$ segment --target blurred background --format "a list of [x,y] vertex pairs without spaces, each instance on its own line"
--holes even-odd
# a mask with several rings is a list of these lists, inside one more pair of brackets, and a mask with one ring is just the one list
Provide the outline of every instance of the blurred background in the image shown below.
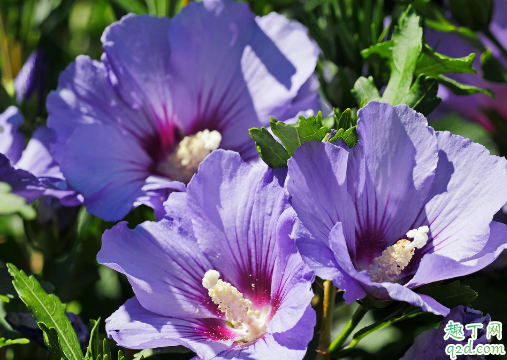
[[[106,27],[128,13],[173,17],[188,1],[170,0],[0,0],[0,114],[10,105],[18,106],[26,119],[21,129],[28,140],[33,131],[47,120],[45,101],[49,92],[57,88],[59,74],[79,55],[84,54],[99,60],[102,53],[101,35]],[[100,248],[103,231],[115,225],[88,214],[83,207],[56,207],[44,202],[35,203],[38,216],[33,220],[25,220],[18,215],[0,216],[0,273],[6,274],[4,264],[9,262],[40,279],[46,291],[55,293],[67,306],[67,311],[80,315],[85,325],[91,319],[105,319],[134,294],[125,277],[110,269],[97,264],[96,255]],[[425,0],[407,1],[379,0],[250,0],[249,4],[253,12],[260,16],[276,11],[307,26],[310,34],[322,49],[322,55],[316,70],[321,84],[321,94],[330,105],[341,109],[359,107],[350,91],[359,76],[373,76],[377,87],[381,89],[388,79],[388,71],[377,64],[365,64],[360,51],[390,35],[398,15],[412,2],[416,7],[433,6],[444,12],[442,2]],[[399,323],[377,332],[366,339],[350,354],[350,359],[399,359],[411,345],[415,336],[427,329],[437,327],[441,318],[428,314]],[[507,322],[507,259],[503,255],[487,269],[460,280],[480,294],[472,306],[491,315],[493,320]],[[431,123],[438,130],[448,130],[483,144],[494,154],[501,154],[502,145],[497,134],[461,117],[456,113],[449,113]],[[50,359],[50,354],[42,347],[32,342],[28,345],[17,345],[0,348],[0,359]],[[22,302],[12,298],[8,303],[0,301],[0,337],[16,338],[21,336],[4,320],[6,313],[27,311]],[[338,293],[333,333],[335,337],[343,328],[357,306],[346,306]],[[26,62],[36,72],[36,80],[28,91],[21,91],[15,80]],[[151,209],[141,206],[125,217],[131,228],[148,219],[155,220]],[[175,353],[153,355],[153,359],[191,359],[193,354],[177,348]],[[390,314],[389,309],[370,312],[363,322],[365,326]],[[314,359],[316,343],[311,343],[306,359]],[[321,283],[315,284],[316,302],[321,294]],[[127,356],[131,360],[136,352],[128,351]],[[497,220],[503,221],[503,214],[497,214]],[[101,336],[105,335],[102,321]]]

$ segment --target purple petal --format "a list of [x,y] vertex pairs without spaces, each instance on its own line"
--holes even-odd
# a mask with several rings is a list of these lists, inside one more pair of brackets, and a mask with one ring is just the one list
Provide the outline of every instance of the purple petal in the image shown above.
[[296,219],[296,215],[293,209],[289,208],[281,216],[277,226],[277,236],[276,240],[277,250],[277,256],[273,273],[271,293],[271,310],[274,315],[269,323],[267,331],[271,333],[279,333],[284,332],[294,327],[304,314],[314,295],[311,286],[313,279],[313,274],[309,268],[304,264],[292,238],[290,236]]
[[490,264],[507,248],[507,225],[496,222],[491,222],[489,238],[483,249],[477,254],[469,258],[458,261],[446,256],[441,255],[437,252],[425,255],[422,259],[416,273],[412,279],[406,286],[413,288],[426,284],[438,281],[467,275],[478,271]]
[[9,159],[4,155],[0,153],[0,181],[10,185],[13,193],[26,199],[27,203],[31,203],[41,196],[45,189],[36,177],[28,172],[20,169],[14,169],[11,165]]
[[14,84],[16,91],[17,103],[30,99],[30,98],[34,92],[38,92],[39,100],[42,103],[45,87],[48,68],[47,58],[45,54],[42,50],[35,50],[29,57],[14,80]]
[[106,55],[103,60],[110,69],[110,74],[114,87],[122,99],[133,110],[138,110],[145,114],[146,122],[140,125],[147,130],[155,127],[163,145],[170,148],[175,142],[173,101],[170,86],[173,82],[169,65],[171,54],[177,54],[177,51],[171,50],[167,38],[171,22],[168,18],[158,18],[145,15],[137,16],[129,14],[107,28],[102,36],[103,47]]
[[145,185],[141,189],[144,193],[144,195],[138,198],[137,202],[148,206],[154,209],[155,220],[159,221],[166,215],[166,211],[164,207],[164,202],[168,199],[169,195],[175,191],[186,192],[186,185],[177,181],[171,181],[165,178],[157,176],[151,176],[146,179]]
[[25,139],[23,134],[18,130],[19,126],[23,123],[24,119],[19,110],[13,106],[9,106],[4,112],[0,114],[0,153],[5,154],[14,166],[20,158],[25,145]]
[[257,306],[261,307],[270,303],[271,281],[276,255],[275,247],[276,239],[276,227],[280,216],[289,205],[285,197],[283,187],[286,169],[282,168],[272,170],[264,166],[253,167],[244,162],[238,154],[229,151],[219,150],[214,152],[200,165],[198,174],[194,176],[188,186],[188,205],[191,210],[195,234],[201,248],[216,270],[222,275],[222,279],[236,287]]
[[[61,163],[61,158],[70,151],[64,147],[75,128],[81,125],[98,123],[118,126],[119,130],[130,133],[136,141],[149,150],[157,144],[158,140],[157,130],[154,123],[140,110],[130,108],[117,96],[110,81],[106,67],[101,63],[84,56],[80,56],[60,75],[58,89],[50,93],[48,97],[47,106],[49,115],[48,122],[48,127],[53,130],[55,136],[51,149],[57,161]],[[89,146],[93,148],[103,144],[91,138]],[[136,144],[132,146],[140,146]]]
[[295,326],[286,332],[273,334],[267,333],[260,339],[254,343],[241,349],[224,351],[215,358],[217,360],[227,359],[270,360],[278,360],[282,359],[293,360],[302,360],[306,353],[308,344],[312,338],[314,329],[316,322],[316,318],[315,311],[308,305],[303,315]]
[[[344,271],[337,262],[334,254],[330,247],[322,242],[315,239],[301,223],[300,221],[297,221],[294,227],[293,236],[296,240],[297,247],[305,263],[314,271],[316,275],[323,279],[333,281],[333,284],[344,291],[344,298],[347,304],[351,303],[366,296],[366,293],[359,283]],[[345,253],[348,254],[348,249]]]
[[162,315],[169,316],[194,318],[215,317],[222,315],[211,301],[206,290],[202,284],[202,279],[205,273],[213,267],[200,250],[191,230],[188,226],[187,213],[181,213],[178,218],[166,219],[159,222],[146,222],[138,226],[134,230],[130,230],[125,222],[120,223],[104,233],[102,248],[97,256],[98,262],[126,275],[133,288],[137,298],[144,308]]
[[[432,129],[427,126],[427,121],[422,115],[405,105],[394,106],[370,101],[358,114],[359,118],[358,125],[359,144],[352,149],[347,170],[348,187],[355,205],[357,216],[355,249],[362,248],[356,260],[358,266],[366,267],[386,248],[405,236],[406,232],[414,228],[413,223],[423,205],[434,178],[437,161],[437,142]],[[349,236],[347,231],[345,237],[350,250]]]
[[288,174],[287,188],[291,197],[290,201],[299,218],[303,224],[317,240],[327,245],[330,231],[337,222],[342,222],[347,233],[346,237],[351,243],[350,249],[354,249],[353,245],[355,226],[355,212],[347,189],[346,174],[348,155],[347,151],[330,143],[311,141],[303,144],[288,162],[289,169]]
[[60,171],[59,166],[53,158],[49,150],[49,145],[52,138],[52,134],[50,130],[44,126],[41,126],[35,130],[25,150],[22,155],[21,159],[17,162],[16,167],[23,169],[32,173],[38,177],[49,177],[61,179],[65,179]]
[[224,321],[216,319],[182,319],[167,317],[151,312],[142,307],[135,297],[129,300],[106,320],[106,331],[109,338],[113,338],[119,346],[134,349],[142,349],[182,345],[195,352],[204,360],[210,359],[231,346],[234,333],[230,331]]
[[428,197],[428,201],[422,213],[415,224],[430,224],[430,230],[433,240],[421,251],[415,253],[417,257],[434,252],[438,254],[458,261],[475,255],[483,248],[488,240],[489,226],[494,214],[507,202],[507,163],[504,158],[490,155],[486,148],[467,139],[447,132],[437,132],[439,151],[439,160],[435,179]]
[[320,98],[319,93],[320,84],[318,80],[316,75],[312,75],[301,87],[298,92],[296,96],[293,100],[291,104],[282,115],[278,115],[277,120],[282,121],[288,123],[286,119],[290,119],[295,117],[298,118],[298,114],[303,110],[309,110],[316,114],[321,110]]
[[[66,152],[61,162],[61,169],[70,185],[84,196],[85,200],[84,204],[89,212],[105,220],[113,221],[123,218],[132,208],[134,203],[143,193],[142,188],[149,175],[149,166],[153,162],[136,141],[132,140],[131,135],[120,133],[116,127],[98,124],[90,124],[76,129],[67,143]],[[88,176],[93,173],[93,177]]]

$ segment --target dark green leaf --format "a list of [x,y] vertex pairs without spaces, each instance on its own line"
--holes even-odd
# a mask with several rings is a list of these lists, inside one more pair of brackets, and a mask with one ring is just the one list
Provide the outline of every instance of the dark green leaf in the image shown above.
[[415,71],[415,75],[419,75],[422,74],[428,76],[436,76],[440,74],[451,73],[472,73],[477,74],[476,70],[472,67],[475,56],[475,52],[465,57],[459,58],[451,58],[435,52],[429,46],[425,45],[417,64]]
[[253,128],[249,129],[249,133],[252,138],[255,142],[257,151],[262,159],[269,167],[274,168],[280,167],[287,166],[287,161],[290,157],[287,152],[281,144],[277,142],[269,132],[263,126],[261,129]]
[[134,355],[134,360],[138,360],[142,358],[148,358],[156,355],[163,354],[185,353],[189,353],[192,351],[187,348],[182,346],[173,346],[171,347],[167,347],[151,349],[146,349],[139,352]]
[[10,339],[6,340],[4,337],[0,338],[0,348],[11,345],[20,344],[28,344],[29,342],[29,340],[25,338],[14,339]]
[[507,83],[507,70],[499,60],[492,54],[490,49],[489,49],[481,55],[481,69],[483,74],[483,78],[489,82],[498,83]]
[[351,91],[360,107],[364,106],[370,101],[379,101],[381,98],[378,90],[375,85],[371,76],[367,78],[361,76],[356,82],[353,89]]
[[22,270],[18,270],[13,264],[7,264],[10,273],[14,278],[13,284],[20,298],[26,305],[31,314],[37,322],[43,322],[47,327],[56,329],[60,346],[63,352],[69,360],[82,360],[83,356],[77,336],[65,312],[65,305],[60,302],[59,298],[52,294],[47,294],[42,288],[34,276],[28,277]]
[[143,14],[147,13],[147,9],[144,2],[139,0],[113,0],[116,4],[123,8],[126,12],[131,12],[137,14]]
[[459,95],[469,95],[478,93],[482,93],[487,95],[491,97],[495,97],[492,91],[488,89],[484,89],[477,87],[460,83],[443,75],[438,75],[436,78],[440,84],[444,85],[451,90],[454,94]]
[[279,138],[285,147],[289,155],[293,157],[294,151],[298,148],[306,141],[317,140],[321,141],[326,136],[329,131],[329,129],[323,126],[320,111],[316,118],[312,116],[305,118],[301,116],[296,124],[292,125],[289,125],[271,118],[270,124],[272,132]]
[[407,105],[426,116],[430,114],[440,104],[441,100],[437,95],[438,89],[438,83],[436,79],[430,78],[420,75],[411,88],[408,94],[403,98],[402,103]]
[[44,343],[45,343],[48,349],[54,357],[58,359],[62,359],[66,360],[68,359],[63,352],[60,346],[57,332],[54,327],[49,328],[42,322],[38,322],[38,326],[43,332]]
[[339,131],[329,140],[329,142],[333,142],[338,140],[341,139],[346,143],[349,148],[351,148],[357,144],[358,140],[357,127],[355,126],[347,130],[341,129],[337,130]]
[[7,302],[9,302],[11,298],[13,298],[17,297],[17,293],[12,284],[12,280],[13,280],[9,273],[7,268],[5,267],[0,267],[0,301]]
[[474,299],[479,295],[468,286],[461,285],[459,279],[447,285],[444,285],[440,282],[430,284],[420,287],[416,292],[427,295],[431,297],[441,304],[449,308],[459,305],[470,305]]
[[353,115],[351,109],[346,109],[340,116],[338,121],[337,122],[337,128],[339,129],[343,129],[347,130],[356,125],[357,125],[357,121],[353,118]]
[[89,343],[85,357],[86,360],[92,360],[96,359],[100,354],[101,356],[100,349],[100,340],[98,330],[99,328],[100,318],[96,321],[92,320],[93,322],[93,326],[92,330],[90,334],[90,339]]
[[400,18],[399,27],[397,28],[393,37],[394,45],[392,51],[392,59],[390,63],[391,72],[388,84],[383,95],[383,100],[394,105],[400,104],[403,98],[408,92],[412,83],[413,76],[422,47],[422,39],[423,31],[420,25],[420,17],[417,16],[413,8],[409,7]]

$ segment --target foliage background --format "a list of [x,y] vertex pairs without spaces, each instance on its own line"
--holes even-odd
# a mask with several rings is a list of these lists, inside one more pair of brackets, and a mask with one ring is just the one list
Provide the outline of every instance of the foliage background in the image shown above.
[[[81,315],[86,324],[90,319],[106,318],[134,294],[125,277],[110,269],[97,264],[96,257],[104,230],[112,227],[114,223],[105,222],[87,213],[84,208],[60,208],[58,218],[43,218],[45,204],[38,204],[38,218],[31,221],[25,221],[18,215],[0,216],[0,268],[9,261],[29,273],[36,274],[67,306],[67,310]],[[1,70],[0,113],[15,102],[13,80],[30,54],[36,49],[44,51],[48,59],[48,70],[43,97],[57,87],[59,74],[81,53],[99,60],[102,53],[100,37],[106,27],[130,12],[173,17],[187,2],[178,0],[0,0],[0,66]],[[359,51],[368,47],[381,35],[388,14],[394,22],[409,1],[378,0],[250,0],[249,4],[256,14],[261,15],[276,11],[305,24],[324,52],[317,69],[322,85],[322,94],[332,106],[343,108],[358,107],[350,92],[357,77],[364,73],[365,65]],[[415,336],[427,329],[438,326],[441,318],[427,314],[394,325],[378,332],[363,341],[350,355],[350,359],[399,359],[412,343]],[[491,315],[493,320],[501,321],[507,325],[505,302],[507,298],[507,256],[502,256],[489,268],[460,280],[480,293],[473,307]],[[456,115],[451,115],[432,124],[438,130],[449,130],[483,144],[494,154],[498,154],[498,149],[491,135],[477,124],[467,122]],[[19,105],[26,119],[22,131],[29,137],[36,127],[46,122],[47,113],[43,104],[35,96]],[[0,348],[0,359],[49,359],[47,351],[33,343]],[[3,319],[7,312],[27,311],[21,301],[13,299],[8,303],[0,303],[0,337],[15,338],[20,337]],[[333,335],[337,335],[345,325],[357,305],[346,306],[338,293]],[[131,228],[148,219],[154,220],[151,209],[140,207],[125,217]],[[385,70],[378,66],[369,66],[367,73],[375,75],[376,86],[380,88],[387,79],[383,74]],[[191,352],[154,355],[152,359],[191,359]],[[364,326],[389,314],[389,309],[372,312],[363,320]],[[307,359],[315,358],[315,341],[310,344]],[[318,297],[322,295],[318,282],[314,287]],[[130,359],[135,352],[130,350],[127,355]],[[101,337],[106,336],[102,326]],[[497,220],[504,220],[500,213]]]

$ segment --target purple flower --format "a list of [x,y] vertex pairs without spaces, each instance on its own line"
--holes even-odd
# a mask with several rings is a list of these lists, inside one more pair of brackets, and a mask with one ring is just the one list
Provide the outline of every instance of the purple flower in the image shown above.
[[[442,98],[442,103],[432,115],[433,119],[451,112],[458,112],[462,117],[481,123],[489,132],[495,129],[481,109],[493,109],[507,119],[507,85],[487,82],[482,79],[482,73],[480,67],[480,59],[481,55],[478,49],[473,48],[463,37],[453,33],[443,33],[426,28],[426,40],[428,44],[442,54],[453,57],[463,57],[476,52],[476,57],[474,61],[474,68],[478,71],[478,75],[474,74],[450,74],[446,76],[463,83],[492,90],[495,95],[495,99],[481,93],[467,96],[457,96],[444,86],[439,86],[438,96]],[[493,17],[490,26],[490,30],[505,47],[507,47],[507,2],[500,0],[495,0]],[[507,67],[507,59],[503,58],[497,47],[483,34],[479,33],[481,40],[503,64]]]
[[[27,198],[27,202],[32,202],[42,195],[58,199],[63,206],[75,206],[82,204],[82,196],[75,191],[69,188],[57,164],[49,151],[49,147],[52,137],[51,131],[44,126],[40,126],[35,132],[25,148],[25,136],[19,131],[19,127],[24,121],[22,114],[16,107],[12,106],[0,115],[0,152],[9,160],[2,159],[2,166],[5,179],[0,181],[9,183],[13,188],[13,192]],[[28,184],[30,184],[27,193],[15,190],[24,188]],[[9,179],[5,178],[7,174],[11,174]],[[37,191],[33,191],[33,187],[34,185]]]
[[48,67],[46,56],[42,50],[37,50],[31,54],[16,77],[14,83],[16,91],[17,102],[20,103],[25,100],[28,100],[35,92],[38,96],[39,104],[43,103],[44,94]]
[[300,222],[296,224],[294,234],[297,246],[303,258],[319,277],[333,281],[337,287],[345,291],[344,298],[348,304],[369,295],[378,300],[394,299],[411,303],[433,313],[446,315],[449,310],[428,296],[415,293],[414,289],[425,284],[469,274],[479,270],[491,263],[507,245],[507,225],[492,221],[492,217],[507,200],[507,165],[506,159],[491,155],[483,146],[447,132],[434,132],[422,115],[404,105],[393,106],[372,101],[359,111],[358,131],[359,143],[350,150],[346,145],[317,142],[305,143],[288,162],[289,166],[287,188]]
[[246,4],[223,0],[206,0],[198,3],[191,3],[172,19],[129,15],[107,28],[102,37],[104,52],[100,63],[82,55],[61,74],[58,90],[48,96],[49,127],[57,134],[51,149],[70,184],[84,195],[86,210],[106,220],[120,220],[136,205],[145,204],[154,208],[158,220],[164,216],[163,203],[171,191],[185,191],[185,185],[196,171],[199,163],[213,150],[219,147],[239,152],[244,160],[256,159],[257,154],[247,129],[269,124],[269,115],[282,121],[307,108],[318,110],[318,97],[313,74],[319,52],[318,48],[309,38],[303,26],[275,13],[255,18]]
[[44,193],[45,188],[37,178],[29,172],[19,169],[13,168],[8,158],[4,155],[0,153],[0,182],[9,184],[13,193],[26,199],[27,203],[31,203],[40,197]]
[[[483,345],[491,342],[487,338],[486,331],[491,318],[488,314],[483,317],[481,312],[470,308],[464,305],[460,305],[453,308],[447,316],[442,321],[438,328],[425,331],[414,339],[414,343],[400,360],[432,360],[449,359],[449,355],[445,351],[447,345],[452,344],[459,344],[466,347],[471,341],[474,349],[479,345]],[[464,338],[461,342],[451,338],[444,340],[446,333],[445,329],[450,320],[463,325],[463,334]],[[476,339],[473,339],[472,330],[464,327],[469,324],[482,324],[482,328],[477,328]],[[476,355],[471,357],[461,356],[456,357],[459,359],[474,359],[478,360],[486,358],[483,356]]]
[[131,231],[124,221],[104,233],[102,247],[97,257],[98,262],[126,275],[136,295],[106,320],[106,331],[120,346],[138,349],[182,345],[197,353],[199,359],[302,359],[313,333],[315,313],[310,304],[312,297],[311,285],[313,275],[303,262],[290,235],[296,216],[287,201],[283,188],[287,169],[270,169],[264,166],[252,166],[244,162],[238,154],[230,151],[218,150],[201,163],[198,174],[193,177],[186,193],[172,193],[165,204],[167,211],[165,218],[158,222],[145,222]]

